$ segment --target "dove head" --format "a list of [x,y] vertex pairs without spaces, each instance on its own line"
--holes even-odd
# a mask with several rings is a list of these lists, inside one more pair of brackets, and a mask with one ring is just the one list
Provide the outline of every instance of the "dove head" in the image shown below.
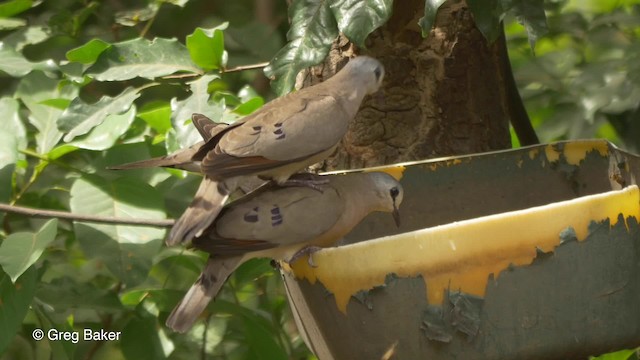
[[378,207],[376,210],[380,211],[391,212],[397,226],[400,226],[400,221],[398,208],[403,200],[403,189],[400,183],[395,178],[388,174],[383,172],[372,172],[368,174],[374,185],[375,190],[374,197]]
[[372,94],[378,90],[382,83],[385,73],[383,65],[377,60],[371,57],[365,56],[358,56],[358,57],[351,59],[345,67],[340,71],[349,76],[357,82],[364,89],[366,94]]

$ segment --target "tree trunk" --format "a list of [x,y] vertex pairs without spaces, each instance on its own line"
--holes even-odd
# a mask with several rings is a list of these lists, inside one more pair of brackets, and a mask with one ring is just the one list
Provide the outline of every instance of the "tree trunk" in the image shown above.
[[368,37],[365,49],[358,49],[342,36],[334,43],[327,62],[300,75],[298,83],[307,86],[332,75],[347,62],[345,58],[359,54],[366,54],[381,60],[386,70],[385,80],[381,91],[365,100],[340,149],[321,166],[322,170],[357,168],[443,156],[464,154],[510,148],[508,99],[500,63],[500,44],[489,45],[474,23],[470,11],[464,2],[447,2],[439,10],[434,27],[427,38],[422,37],[418,22],[424,11],[424,1],[418,0],[394,1],[393,16],[386,24]]

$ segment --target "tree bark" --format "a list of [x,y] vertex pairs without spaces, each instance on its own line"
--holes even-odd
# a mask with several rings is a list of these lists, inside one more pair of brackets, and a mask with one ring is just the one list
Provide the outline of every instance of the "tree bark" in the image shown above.
[[424,11],[424,0],[405,0],[394,2],[393,16],[386,24],[368,37],[365,49],[359,49],[342,36],[335,42],[326,63],[302,73],[298,80],[299,85],[308,86],[332,75],[347,62],[346,58],[365,53],[381,60],[387,70],[381,91],[366,99],[337,152],[320,166],[320,170],[332,170],[364,167],[443,156],[489,151],[511,147],[509,128],[508,98],[497,44],[489,44],[476,27],[466,3],[459,1],[447,1],[438,12],[434,27],[426,38],[422,37],[418,22]]

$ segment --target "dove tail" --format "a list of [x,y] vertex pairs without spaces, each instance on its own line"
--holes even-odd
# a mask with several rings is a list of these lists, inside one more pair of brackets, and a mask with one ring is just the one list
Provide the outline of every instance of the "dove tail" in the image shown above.
[[188,243],[195,237],[200,236],[205,229],[215,220],[229,196],[230,192],[224,185],[224,183],[220,183],[205,176],[198,189],[192,202],[182,215],[176,222],[171,231],[166,241],[167,246],[172,246],[181,243]]
[[121,170],[134,169],[156,167],[170,167],[176,164],[173,159],[169,158],[169,155],[160,157],[144,160],[108,167],[108,169],[113,170]]
[[234,257],[218,258],[211,256],[201,274],[177,306],[173,310],[165,323],[168,327],[177,332],[183,333],[189,330],[210,302],[218,293],[228,277],[241,263],[242,257]]

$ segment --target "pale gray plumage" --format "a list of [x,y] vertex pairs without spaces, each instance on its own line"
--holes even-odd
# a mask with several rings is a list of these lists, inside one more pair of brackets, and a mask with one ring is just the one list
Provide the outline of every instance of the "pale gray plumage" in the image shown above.
[[[230,195],[247,176],[258,176],[282,184],[293,174],[324,159],[332,153],[345,134],[363,99],[367,95],[377,91],[384,77],[384,69],[381,63],[371,57],[361,56],[353,59],[339,72],[325,82],[305,88],[269,102],[254,113],[237,122],[222,129],[197,147],[197,151],[189,150],[186,155],[173,155],[154,161],[160,166],[170,166],[168,162],[179,159],[181,168],[185,168],[185,157],[189,156],[205,177],[190,206],[176,222],[167,239],[167,245],[189,242],[193,237],[198,236],[211,224]],[[152,166],[153,160],[120,166],[126,168]],[[198,129],[204,137],[209,132]],[[194,118],[194,125],[200,125]]]
[[367,215],[375,211],[391,212],[397,220],[398,207],[404,198],[401,184],[388,174],[379,172],[345,174],[325,177],[329,181],[319,186],[322,192],[306,187],[281,187],[274,185],[264,187],[226,206],[219,216],[201,236],[194,239],[193,244],[196,248],[209,252],[211,255],[203,272],[169,317],[166,324],[176,331],[183,332],[189,329],[207,305],[217,294],[228,277],[239,265],[252,258],[265,257],[287,261],[307,247],[329,247],[345,235]]

